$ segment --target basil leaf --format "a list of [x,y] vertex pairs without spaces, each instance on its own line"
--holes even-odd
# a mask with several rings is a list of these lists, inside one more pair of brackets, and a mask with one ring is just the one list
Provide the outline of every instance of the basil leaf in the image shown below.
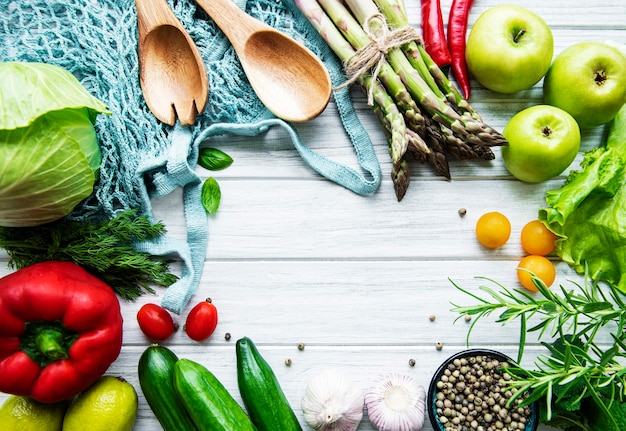
[[205,148],[200,148],[199,153],[198,164],[204,168],[210,170],[220,170],[225,168],[229,166],[233,163],[233,159],[227,154],[216,148],[212,148],[209,147]]
[[221,190],[217,181],[213,177],[209,177],[204,183],[202,188],[201,195],[202,204],[208,214],[215,215],[217,211],[220,204],[221,198]]

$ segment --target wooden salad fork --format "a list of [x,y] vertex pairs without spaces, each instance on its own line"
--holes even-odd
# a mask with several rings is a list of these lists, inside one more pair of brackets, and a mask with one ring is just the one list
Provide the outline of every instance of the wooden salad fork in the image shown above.
[[157,119],[171,126],[175,124],[177,116],[182,125],[191,125],[195,123],[197,115],[204,110],[208,97],[208,78],[204,63],[195,44],[165,0],[135,0],[138,19],[138,48],[140,72],[140,83],[146,103]]

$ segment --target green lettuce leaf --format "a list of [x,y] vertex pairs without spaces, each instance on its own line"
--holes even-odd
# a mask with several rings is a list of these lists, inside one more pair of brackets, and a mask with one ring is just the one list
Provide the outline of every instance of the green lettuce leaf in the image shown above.
[[587,265],[590,275],[594,280],[605,281],[615,284],[621,291],[626,292],[626,104],[611,122],[606,143],[600,147],[585,153],[581,166],[581,170],[572,172],[561,189],[546,192],[547,207],[539,210],[539,218],[558,236],[556,252],[561,259],[571,265],[577,272],[583,274]]

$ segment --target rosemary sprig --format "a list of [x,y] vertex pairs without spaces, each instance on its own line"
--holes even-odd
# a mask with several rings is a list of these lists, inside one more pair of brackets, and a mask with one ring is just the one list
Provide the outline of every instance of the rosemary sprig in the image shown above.
[[171,260],[138,251],[132,246],[136,242],[155,240],[166,232],[163,223],[153,223],[145,216],[139,215],[137,210],[133,209],[122,212],[112,219],[102,222],[82,222],[65,219],[43,225],[33,227],[15,228],[0,227],[0,247],[6,250],[9,256],[8,266],[16,270],[41,261],[54,260],[71,261],[78,264],[107,283],[122,299],[133,300],[146,292],[155,293],[152,284],[167,287],[176,281],[177,277],[168,271]]
[[[521,364],[527,333],[538,332],[538,340],[548,335],[556,340],[552,343],[540,342],[548,351],[550,355],[540,355],[535,364],[537,368],[533,371],[514,364],[507,370],[513,378],[509,386],[519,389],[514,398],[530,392],[528,398],[523,401],[524,405],[541,400],[543,422],[570,430],[590,430],[587,425],[598,411],[608,419],[603,425],[619,431],[623,417],[616,418],[611,408],[614,402],[621,403],[626,401],[626,311],[623,293],[616,286],[609,284],[607,293],[587,276],[583,285],[572,283],[577,289],[567,289],[562,285],[557,289],[550,289],[538,278],[531,274],[538,293],[533,295],[521,290],[508,288],[486,277],[479,277],[496,285],[499,290],[484,285],[479,288],[485,295],[467,290],[452,282],[456,288],[479,302],[473,305],[453,305],[452,311],[465,315],[475,316],[470,326],[466,341],[469,345],[470,334],[479,320],[494,313],[499,312],[496,322],[504,324],[519,319],[521,324],[517,362]],[[604,329],[609,329],[612,340],[607,347],[598,345],[594,339]],[[539,322],[528,328],[528,324],[532,317],[537,317]]]

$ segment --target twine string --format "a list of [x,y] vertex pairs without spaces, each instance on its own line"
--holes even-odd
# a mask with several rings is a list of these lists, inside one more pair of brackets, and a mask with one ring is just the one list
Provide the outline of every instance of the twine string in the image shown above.
[[[377,78],[380,73],[385,62],[387,54],[390,50],[421,39],[420,35],[414,28],[407,26],[393,30],[389,29],[385,16],[381,13],[377,13],[370,16],[364,21],[363,28],[371,42],[360,48],[349,58],[344,62],[344,69],[347,79],[344,83],[334,88],[334,90],[338,90],[348,86],[356,82],[364,75],[373,69],[372,76],[372,83],[367,90],[368,98],[368,105],[373,107],[373,89]],[[372,30],[370,24],[376,20],[380,22],[380,27],[376,32]]]

